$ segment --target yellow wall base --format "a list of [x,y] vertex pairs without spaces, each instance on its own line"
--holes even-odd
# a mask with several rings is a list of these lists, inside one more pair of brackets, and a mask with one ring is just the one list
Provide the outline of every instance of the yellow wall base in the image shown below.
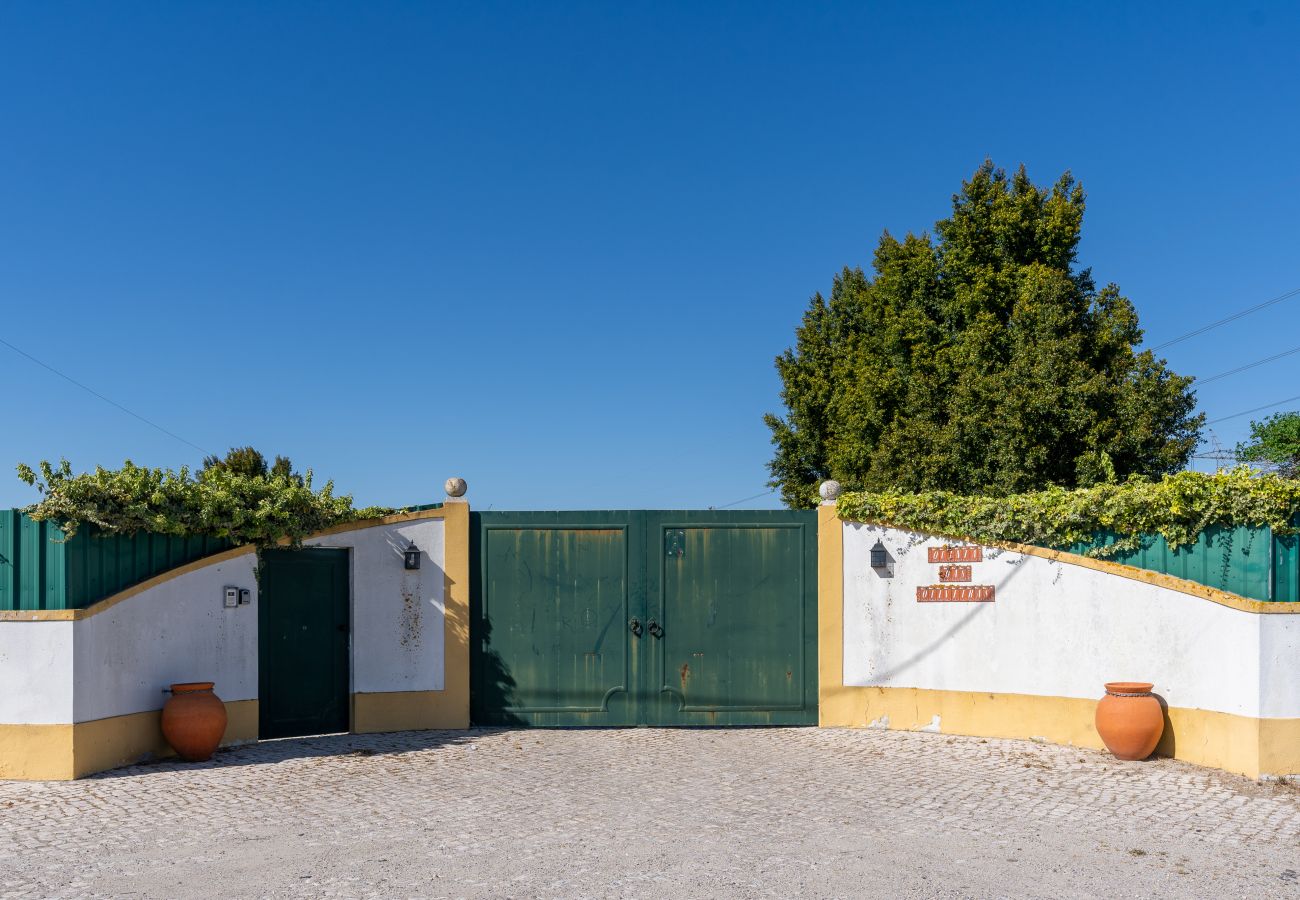
[[353,733],[369,733],[437,729],[464,729],[469,727],[469,712],[467,698],[458,692],[440,691],[414,691],[408,692],[360,693],[352,694],[353,708]]
[[[1088,699],[899,688],[838,686],[822,690],[819,723],[825,727],[874,727],[898,730],[926,730],[981,737],[1043,740],[1057,744],[1100,749],[1104,747],[1094,727],[1096,701]],[[1165,732],[1155,754],[1252,777],[1300,774],[1300,719],[1256,719],[1206,710],[1171,708],[1167,710]]]
[[[162,737],[160,725],[161,710],[156,710],[69,725],[0,725],[0,778],[23,780],[68,780],[135,763],[145,759],[169,757],[175,755]],[[257,740],[258,700],[226,702],[228,723],[222,747]]]
[[73,750],[73,724],[42,725],[26,724],[0,724],[0,779],[35,780],[68,780],[76,777]]

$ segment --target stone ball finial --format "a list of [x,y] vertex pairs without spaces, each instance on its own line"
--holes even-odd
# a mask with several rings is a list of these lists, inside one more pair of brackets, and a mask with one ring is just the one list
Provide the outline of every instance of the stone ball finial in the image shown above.
[[819,494],[823,501],[834,501],[839,495],[841,491],[841,486],[839,482],[835,480],[826,480],[819,486]]
[[467,483],[463,478],[457,477],[453,477],[446,480],[444,487],[446,493],[449,497],[458,498],[464,496],[467,490]]

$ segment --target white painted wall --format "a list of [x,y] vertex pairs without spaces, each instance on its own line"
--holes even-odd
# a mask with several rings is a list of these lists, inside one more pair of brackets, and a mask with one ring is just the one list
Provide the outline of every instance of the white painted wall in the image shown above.
[[[214,681],[216,694],[228,702],[258,698],[258,593],[255,577],[256,555],[251,551],[231,559],[205,566],[134,595],[93,616],[73,621],[0,621],[0,724],[68,724],[158,709],[167,698],[162,689],[178,681]],[[359,692],[444,690],[445,551],[442,519],[426,519],[353,530],[309,541],[309,545],[350,549],[352,606],[352,690]],[[223,607],[223,588],[228,585],[250,590],[253,603],[235,608]],[[413,540],[423,552],[421,569],[409,572],[403,568],[403,553]]]
[[[348,531],[309,541],[310,546],[346,548],[351,551],[352,609],[352,691],[360,693],[444,690],[445,571],[444,526],[442,519],[425,519]],[[423,551],[420,570],[405,571],[402,555],[412,541]]]
[[73,722],[73,621],[0,621],[0,724],[68,724]]
[[1267,615],[1261,617],[1260,666],[1261,670],[1261,717],[1289,718],[1297,715],[1296,710],[1300,710],[1300,616],[1286,615]]
[[[254,575],[256,557],[252,551],[232,559],[200,568],[135,595],[99,613],[75,622],[74,669],[76,682],[75,721],[80,722],[161,708],[167,697],[162,690],[177,681],[215,681],[214,691],[224,702],[257,698],[257,587]],[[252,591],[251,605],[223,608],[223,588],[227,584]]]
[[[1150,681],[1170,706],[1220,711],[1254,717],[1300,718],[1300,615],[1263,615],[1234,609],[1173,590],[1074,565],[985,547],[983,562],[973,564],[973,584],[992,584],[997,590],[995,602],[917,602],[915,588],[939,583],[938,565],[927,562],[926,548],[949,545],[948,541],[915,532],[858,523],[844,523],[844,684],[860,686],[881,686],[1087,698],[1101,697],[1105,681]],[[892,558],[892,574],[887,577],[869,567],[869,550],[879,538]]]

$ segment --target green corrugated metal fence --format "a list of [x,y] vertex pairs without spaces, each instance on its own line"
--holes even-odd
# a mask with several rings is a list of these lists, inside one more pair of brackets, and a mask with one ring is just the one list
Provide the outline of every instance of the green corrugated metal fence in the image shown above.
[[[35,522],[16,510],[0,510],[0,610],[80,609],[149,578],[232,546],[228,541],[199,537],[180,537],[142,533],[130,536],[103,536],[92,526],[83,526],[71,540],[64,541],[62,531],[50,523]],[[1181,578],[1261,601],[1300,601],[1300,538],[1275,536],[1270,528],[1207,528],[1195,543],[1173,551],[1162,537],[1148,537],[1139,550],[1116,553],[1112,561]],[[1080,554],[1090,547],[1114,543],[1116,536],[1111,534],[1063,549]]]
[[66,577],[65,546],[61,530],[49,523],[33,521],[16,510],[2,510],[0,514],[0,610],[66,609]]
[[230,547],[230,542],[206,537],[183,537],[141,533],[132,536],[102,535],[92,526],[82,526],[71,540],[65,540],[62,531],[52,523],[34,521],[16,510],[1,510],[0,515],[0,610],[81,609],[148,578]]
[[[1265,601],[1300,601],[1300,538],[1276,536],[1269,527],[1212,527],[1205,530],[1194,543],[1173,550],[1164,538],[1157,536],[1147,537],[1139,550],[1120,552],[1108,558],[1116,562],[1185,579],[1253,599]],[[1064,549],[1078,554],[1092,547],[1113,544],[1118,537],[1112,533],[1100,535],[1094,542],[1076,544]]]

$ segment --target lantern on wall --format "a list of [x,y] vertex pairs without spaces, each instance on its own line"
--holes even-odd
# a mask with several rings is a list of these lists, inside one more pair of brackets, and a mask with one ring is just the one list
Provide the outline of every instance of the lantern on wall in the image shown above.
[[420,570],[421,551],[413,541],[404,552],[404,570]]
[[887,568],[888,564],[888,556],[886,548],[881,541],[877,541],[870,551],[870,566],[874,569],[880,569]]

